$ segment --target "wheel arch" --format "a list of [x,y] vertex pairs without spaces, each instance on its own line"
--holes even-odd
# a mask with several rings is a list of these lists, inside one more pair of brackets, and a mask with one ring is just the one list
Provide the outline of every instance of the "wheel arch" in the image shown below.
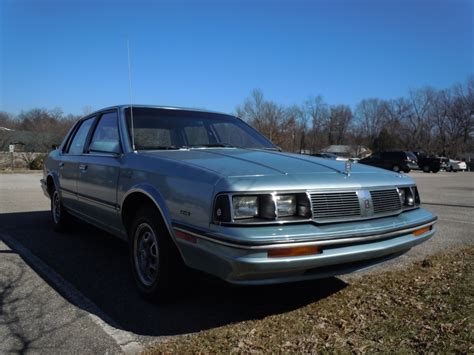
[[158,191],[153,187],[149,185],[140,185],[132,188],[123,196],[120,206],[121,220],[124,228],[128,236],[128,229],[132,221],[134,216],[133,212],[135,208],[143,203],[148,203],[152,204],[160,215],[173,242],[178,249],[173,230],[171,216],[164,199]]
[[[55,174],[51,172],[47,175],[46,180],[46,184],[47,190],[51,198],[52,189],[55,187],[58,188],[59,186],[59,180]],[[59,193],[61,193],[60,189],[59,188]]]

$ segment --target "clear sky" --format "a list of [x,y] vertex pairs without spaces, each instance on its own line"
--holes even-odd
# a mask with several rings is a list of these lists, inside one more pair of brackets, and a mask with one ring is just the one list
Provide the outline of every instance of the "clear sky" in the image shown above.
[[261,1],[257,0],[209,1],[157,1],[0,0],[0,110],[16,113],[35,107],[61,107],[65,112],[79,114],[86,105],[98,109],[111,105],[129,102],[127,60],[127,36],[131,43],[133,99],[135,103],[196,107],[231,112],[247,97],[252,89],[261,88],[267,98],[284,105],[300,104],[311,95],[321,94],[331,104],[345,103],[354,107],[361,99],[370,97],[393,98],[406,95],[409,89],[428,85],[444,89],[473,75],[473,4],[471,0],[431,0]]

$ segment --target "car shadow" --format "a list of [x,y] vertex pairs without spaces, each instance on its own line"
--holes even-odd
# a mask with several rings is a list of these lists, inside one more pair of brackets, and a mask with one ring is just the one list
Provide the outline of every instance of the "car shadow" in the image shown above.
[[[127,244],[108,234],[84,223],[76,223],[70,232],[63,234],[53,232],[48,211],[0,214],[0,228],[12,238],[46,264],[93,303],[122,329],[139,335],[148,336],[174,335],[200,331],[240,321],[258,319],[271,315],[290,311],[320,300],[343,289],[346,285],[343,281],[333,278],[283,285],[242,287],[233,287],[193,272],[183,282],[184,286],[172,301],[161,304],[150,303],[141,298],[135,288],[128,264],[128,253]],[[76,306],[86,308],[79,302],[75,301]],[[47,275],[40,275],[47,281]]]

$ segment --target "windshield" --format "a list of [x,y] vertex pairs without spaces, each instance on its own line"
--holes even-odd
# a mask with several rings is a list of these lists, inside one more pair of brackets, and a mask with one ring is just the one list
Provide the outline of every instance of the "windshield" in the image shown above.
[[[231,147],[261,149],[277,149],[272,143],[254,129],[235,117],[228,115],[204,112],[151,108],[133,107],[133,128],[136,150],[163,150],[187,148]],[[130,137],[131,120],[129,108],[125,112]]]

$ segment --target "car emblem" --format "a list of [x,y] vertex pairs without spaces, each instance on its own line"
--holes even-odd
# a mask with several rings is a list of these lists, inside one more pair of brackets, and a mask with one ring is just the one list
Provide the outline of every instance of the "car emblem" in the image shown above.
[[370,207],[370,201],[369,200],[365,200],[364,203],[366,209],[369,209]]
[[345,164],[345,169],[344,174],[347,174],[345,175],[350,176],[351,169],[352,167],[352,163],[350,161],[346,161]]

